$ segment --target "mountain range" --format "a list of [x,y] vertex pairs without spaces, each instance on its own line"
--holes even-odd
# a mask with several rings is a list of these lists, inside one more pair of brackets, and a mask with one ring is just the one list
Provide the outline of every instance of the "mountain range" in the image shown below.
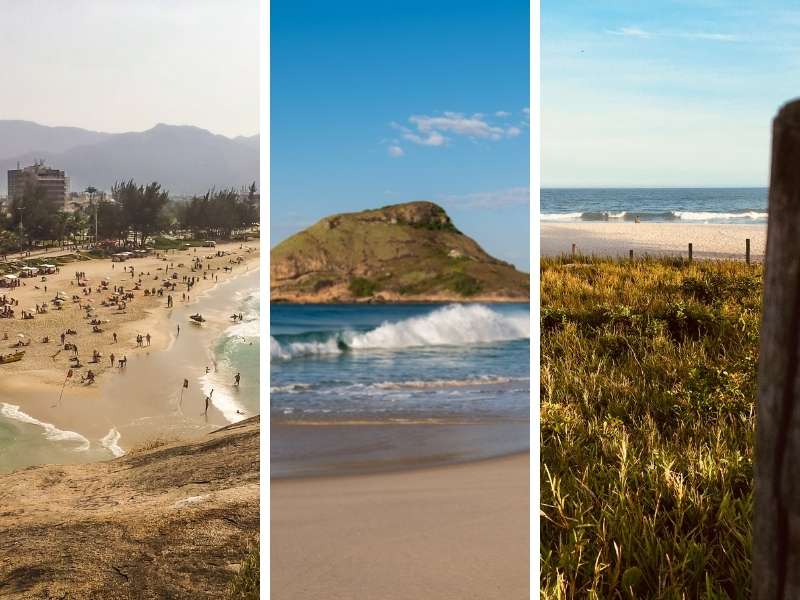
[[132,179],[139,183],[158,182],[173,195],[187,195],[204,193],[210,188],[242,187],[259,181],[259,135],[229,138],[197,127],[159,124],[143,132],[107,133],[71,127],[50,127],[28,121],[0,120],[0,196],[7,193],[6,171],[42,160],[50,167],[63,170],[70,177],[71,191],[78,191],[90,186],[105,190],[110,189],[115,182]]

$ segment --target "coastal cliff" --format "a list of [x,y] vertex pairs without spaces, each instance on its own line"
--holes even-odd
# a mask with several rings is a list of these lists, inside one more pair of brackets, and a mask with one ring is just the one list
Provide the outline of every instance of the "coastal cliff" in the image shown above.
[[518,271],[510,264],[490,256],[473,240],[459,231],[444,210],[434,203],[421,201],[383,207],[379,209],[329,216],[278,244],[271,252],[271,302],[400,302],[433,301],[527,301],[529,297],[529,275]]
[[190,441],[156,444],[111,461],[82,465],[31,467],[0,477],[0,598],[100,598],[108,600],[135,598],[227,598],[230,583],[257,542],[259,519],[259,418],[255,417]]

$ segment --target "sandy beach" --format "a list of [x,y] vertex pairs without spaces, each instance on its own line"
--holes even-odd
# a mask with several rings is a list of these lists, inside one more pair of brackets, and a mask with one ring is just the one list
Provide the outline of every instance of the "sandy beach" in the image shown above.
[[277,600],[348,600],[424,598],[428,600],[446,599],[507,600],[530,598],[529,553],[529,455],[525,453],[494,459],[444,467],[371,475],[275,480],[271,484],[271,594]]
[[645,254],[662,256],[666,255],[687,256],[689,242],[693,244],[693,257],[703,259],[737,259],[744,260],[746,239],[751,239],[751,259],[755,261],[763,260],[766,242],[767,225],[647,223],[541,223],[541,252],[543,257],[570,253],[573,243],[579,253],[609,256],[628,256],[631,249],[636,257]]
[[[167,438],[191,431],[205,432],[229,422],[213,405],[205,416],[199,404],[190,420],[172,405],[180,384],[167,392],[162,384],[172,364],[193,361],[180,375],[193,381],[187,399],[202,393],[196,383],[208,363],[208,347],[215,334],[230,324],[224,296],[212,307],[205,306],[218,288],[236,285],[237,279],[258,270],[259,242],[218,244],[216,248],[192,248],[114,263],[109,259],[76,260],[60,266],[60,273],[25,279],[25,285],[0,291],[18,301],[14,318],[0,319],[0,338],[8,336],[6,354],[21,333],[30,342],[21,361],[0,366],[5,375],[0,382],[0,403],[13,406],[35,420],[69,432],[76,432],[94,444],[100,441],[115,454],[122,451],[116,444],[121,435],[125,447],[155,438]],[[66,379],[73,353],[60,344],[60,334],[69,328],[77,333],[65,336],[66,343],[77,345],[81,366],[73,369],[73,377]],[[121,311],[117,304],[102,305],[119,285],[134,295]],[[177,288],[162,295],[144,295],[144,288],[160,290],[163,278],[177,283]],[[21,309],[31,310],[47,301],[48,311],[29,320],[21,320]],[[194,326],[187,316],[196,311],[214,313],[202,327]],[[177,325],[181,326],[185,349],[176,349]],[[67,298],[58,311],[52,301],[60,291]],[[127,356],[127,367],[111,366],[111,353],[116,361]],[[136,337],[150,334],[150,345],[138,346]],[[92,332],[91,318],[100,319],[102,332]],[[82,380],[90,369],[97,375],[94,384]],[[77,286],[76,271],[85,273],[85,285]],[[198,278],[188,293],[184,277]],[[202,269],[191,270],[194,258],[202,259]],[[174,306],[167,308],[167,293],[172,295]],[[102,279],[108,280],[108,289],[99,289]],[[94,351],[101,353],[98,362],[91,360]],[[63,397],[58,399],[65,381]],[[182,420],[188,427],[178,427]]]

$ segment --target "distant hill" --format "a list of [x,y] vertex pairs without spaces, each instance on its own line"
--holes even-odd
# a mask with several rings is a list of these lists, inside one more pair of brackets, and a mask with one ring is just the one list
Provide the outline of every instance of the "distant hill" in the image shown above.
[[160,124],[146,131],[115,134],[100,133],[74,128],[47,127],[24,121],[0,121],[0,194],[7,193],[7,170],[42,159],[50,166],[64,170],[71,179],[71,189],[76,192],[90,185],[106,190],[118,181],[132,179],[141,182],[157,181],[175,195],[202,193],[211,187],[222,188],[246,185],[259,179],[259,135],[228,138],[197,127]]
[[434,301],[495,300],[500,301],[526,301],[529,297],[529,275],[518,271],[510,264],[490,256],[473,240],[459,231],[442,208],[432,202],[411,202],[360,212],[329,216],[278,244],[271,252],[271,302]]

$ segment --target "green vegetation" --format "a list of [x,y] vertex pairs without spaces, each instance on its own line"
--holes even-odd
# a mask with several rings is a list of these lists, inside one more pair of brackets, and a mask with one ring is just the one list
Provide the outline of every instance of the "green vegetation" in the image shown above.
[[374,294],[378,287],[375,282],[365,278],[356,277],[351,280],[349,284],[349,290],[354,296],[358,298],[371,296]]
[[734,262],[686,262],[670,260],[622,261],[560,258],[542,260],[541,423],[541,574],[542,598],[750,598],[750,571],[754,422],[754,413],[763,267]]
[[260,569],[259,564],[259,545],[257,540],[247,554],[238,572],[232,580],[229,589],[229,598],[232,600],[258,600],[259,596]]
[[257,225],[259,217],[257,191],[254,182],[248,189],[212,191],[184,202],[174,202],[157,181],[142,186],[130,180],[113,185],[109,198],[92,187],[86,189],[92,203],[72,213],[56,210],[41,186],[29,183],[21,195],[12,199],[7,213],[0,215],[0,254],[38,247],[50,247],[93,240],[101,247],[111,249],[115,245],[144,247],[153,237],[167,232],[176,233],[188,232],[196,239],[216,238],[227,239],[238,236]]
[[481,291],[481,285],[476,279],[464,273],[457,272],[452,275],[451,282],[451,289],[462,296],[467,297],[475,295]]
[[[295,294],[313,294],[324,288],[317,288],[317,282],[325,281],[325,287],[348,286],[350,297],[333,298],[338,301],[369,296],[378,291],[410,297],[451,297],[455,295],[467,298],[481,293],[525,300],[529,297],[529,276],[490,256],[473,240],[456,229],[443,209],[431,202],[413,202],[359,212],[329,216],[278,244],[271,252],[271,293],[273,301],[292,300]],[[361,281],[352,284],[352,273],[359,273]]]

